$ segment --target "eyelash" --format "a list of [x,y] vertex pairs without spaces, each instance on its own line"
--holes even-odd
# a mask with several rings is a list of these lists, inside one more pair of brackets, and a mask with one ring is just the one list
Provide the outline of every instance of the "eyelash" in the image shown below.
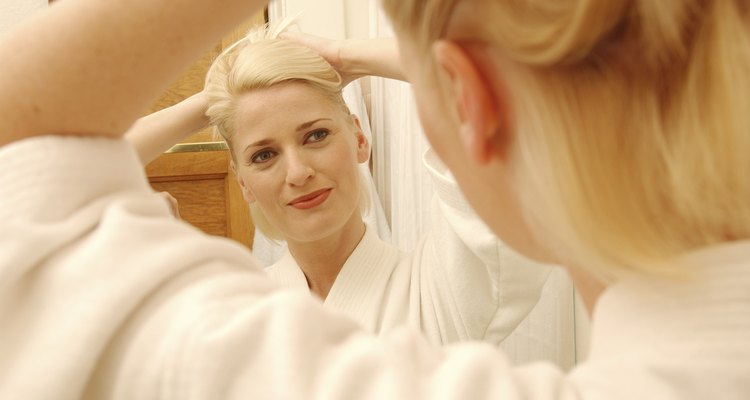
[[[304,142],[305,144],[310,143],[317,143],[322,141],[326,139],[331,133],[326,129],[318,129],[311,132],[305,137]],[[251,164],[262,164],[268,162],[275,153],[271,150],[261,150],[251,156],[250,160]],[[259,157],[265,154],[272,154],[266,160],[258,161]],[[313,138],[317,135],[321,133],[325,135],[317,139]]]
[[316,134],[322,133],[326,134],[321,138],[313,140],[313,142],[319,142],[326,139],[330,134],[330,132],[326,129],[318,129],[308,134],[305,139],[305,143],[308,143],[309,139],[313,138]]
[[273,151],[269,150],[262,150],[252,155],[252,156],[250,160],[252,165],[253,164],[260,163],[264,163],[270,160],[271,156],[270,155],[268,159],[261,161],[257,160],[261,155],[266,154],[274,153]]

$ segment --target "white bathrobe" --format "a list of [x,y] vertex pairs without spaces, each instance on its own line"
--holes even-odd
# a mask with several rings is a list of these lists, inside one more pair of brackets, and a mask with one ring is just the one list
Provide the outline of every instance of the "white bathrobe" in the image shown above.
[[400,328],[379,337],[368,334],[354,322],[299,291],[279,289],[258,266],[245,248],[227,239],[211,237],[171,217],[168,205],[150,190],[137,156],[126,142],[103,139],[36,138],[0,147],[0,399],[46,400],[95,399],[417,399],[421,398],[460,399],[745,399],[750,398],[750,240],[702,250],[681,260],[690,278],[682,281],[635,278],[612,285],[602,296],[594,312],[591,357],[568,375],[547,362],[514,368],[492,344],[473,342],[434,347],[412,328]]
[[[405,253],[379,239],[375,232],[369,228],[342,268],[324,302],[325,306],[342,311],[359,322],[370,332],[387,332],[405,323],[420,329],[433,344],[443,344],[463,340],[484,340],[497,345],[522,321],[538,301],[550,268],[530,261],[502,244],[470,208],[460,192],[454,179],[432,151],[428,151],[422,159],[432,178],[436,194],[432,204],[431,230],[419,241],[413,252]],[[283,286],[309,292],[306,278],[288,250],[281,260],[267,269],[270,276]]]

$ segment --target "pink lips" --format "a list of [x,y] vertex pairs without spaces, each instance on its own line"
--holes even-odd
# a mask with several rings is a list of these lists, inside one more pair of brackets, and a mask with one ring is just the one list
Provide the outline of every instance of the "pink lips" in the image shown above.
[[317,206],[321,204],[326,201],[330,194],[331,189],[329,188],[318,190],[313,192],[296,198],[287,204],[298,209],[309,209]]

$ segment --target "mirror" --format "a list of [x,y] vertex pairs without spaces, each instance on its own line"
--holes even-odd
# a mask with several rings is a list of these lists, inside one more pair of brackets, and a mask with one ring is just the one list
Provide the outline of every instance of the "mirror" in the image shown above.
[[[425,247],[419,240],[437,227],[430,209],[435,190],[431,178],[422,164],[422,151],[427,147],[420,132],[408,85],[379,78],[368,78],[348,87],[345,94],[349,108],[358,116],[361,129],[371,144],[371,171],[365,163],[364,171],[360,171],[367,181],[371,206],[365,218],[370,226],[366,232],[375,233],[367,241],[374,249],[386,242],[408,253]],[[228,236],[254,249],[258,257],[263,256],[259,237],[253,238],[254,227],[248,212],[243,189],[230,166],[231,156],[226,149],[216,144],[209,131],[205,130],[190,137],[147,168],[155,189],[169,191],[179,199],[182,217],[211,234]],[[585,332],[585,322],[578,321],[573,290],[564,274],[554,269],[547,281],[540,302],[509,338],[501,344],[516,362],[549,358],[565,368],[571,368],[576,360],[577,343],[585,342],[586,338],[575,334]],[[279,8],[280,1],[269,7],[269,15],[283,11],[290,16],[302,11],[301,24],[313,34],[315,26],[324,27],[329,37],[367,37],[374,31],[379,36],[389,36],[389,28],[379,25],[379,16],[369,15],[370,2],[349,0],[316,4],[316,12],[326,15],[325,19],[318,18],[307,10],[295,10],[291,3]],[[354,310],[347,291],[337,286],[358,284],[356,292],[366,292],[367,286],[362,283],[373,283],[376,278],[349,272],[345,259],[340,266],[344,279],[329,287],[326,302],[358,318],[365,314],[374,317],[363,321],[378,330],[379,313],[371,308],[388,303],[380,289],[358,299],[358,310]],[[208,65],[224,49],[241,35],[242,28],[199,60],[154,106],[153,111],[176,104],[201,88]],[[289,278],[291,283],[311,286],[310,278],[300,270],[297,274],[285,275],[277,270],[278,276]],[[208,218],[206,201],[221,210],[218,218]],[[280,247],[268,262],[272,263],[288,255],[284,247]],[[319,195],[300,200],[306,206],[320,200]],[[399,254],[373,250],[371,259],[383,254]],[[394,259],[391,271],[398,270],[400,259]],[[262,15],[247,24],[259,24],[263,19]],[[205,202],[197,206],[188,205],[194,200]],[[202,147],[189,147],[196,143],[203,143]],[[355,247],[351,254],[361,256]],[[386,279],[378,282],[387,287]],[[441,340],[438,334],[430,339]]]

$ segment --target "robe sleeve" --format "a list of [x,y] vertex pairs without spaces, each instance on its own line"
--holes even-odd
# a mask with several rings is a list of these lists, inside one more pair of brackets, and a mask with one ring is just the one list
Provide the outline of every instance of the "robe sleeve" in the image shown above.
[[497,344],[510,334],[535,306],[538,301],[551,268],[528,259],[510,248],[497,238],[471,208],[460,191],[454,178],[431,149],[425,153],[423,161],[432,178],[436,194],[431,203],[431,228],[418,245],[414,255],[415,268],[412,282],[420,286],[413,291],[420,293],[422,323],[426,330],[439,332],[443,343],[459,340],[482,340]]

